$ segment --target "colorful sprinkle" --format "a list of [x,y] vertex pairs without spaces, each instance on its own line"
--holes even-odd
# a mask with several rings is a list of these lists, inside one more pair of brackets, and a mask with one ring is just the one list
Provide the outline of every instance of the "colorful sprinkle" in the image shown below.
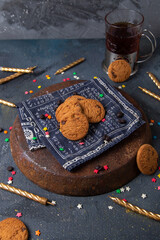
[[105,122],[106,119],[104,118],[103,117],[102,122]]
[[113,209],[113,206],[108,206],[108,209],[111,210]]
[[153,139],[156,140],[157,138],[157,136],[153,136]]
[[125,199],[121,199],[126,202],[128,201]]
[[11,127],[13,126],[9,127],[10,132],[11,131],[13,127]]
[[100,171],[98,169],[94,169],[94,173],[98,174],[97,173]]
[[110,168],[106,165],[102,167],[105,169],[103,170],[108,170]]
[[38,229],[36,232],[35,230],[35,235],[38,236],[40,236],[41,233]]
[[33,90],[30,90],[29,93],[33,93]]
[[121,193],[121,190],[119,189],[116,190],[117,193]]
[[20,212],[19,212],[15,215],[18,217],[22,217],[22,213]]
[[50,115],[46,113],[45,116],[46,117],[48,117]]
[[60,151],[64,151],[64,149],[63,148],[59,148]]
[[71,79],[70,78],[66,78],[67,81]]
[[42,86],[40,85],[38,86],[39,90]]
[[13,177],[10,177],[7,179],[12,181],[13,179]]
[[6,137],[5,142],[9,142],[9,138],[7,138]]
[[147,195],[143,193],[141,196],[144,200],[147,196]]
[[25,90],[25,94],[28,94],[30,92],[26,91]]
[[157,189],[160,190],[160,186],[159,185]]
[[16,174],[16,171],[12,171],[11,174],[14,175]]
[[122,187],[121,189],[120,187],[121,192],[124,192],[125,190],[126,189]]
[[66,80],[67,79],[63,79],[64,83]]
[[4,134],[7,134],[9,132],[6,130],[4,130]]
[[84,145],[84,142],[79,142],[80,145]]
[[160,178],[160,174],[156,175]]
[[14,182],[10,180],[7,182],[9,185],[13,183]]
[[127,191],[130,191],[131,189],[128,185],[126,188]]
[[78,209],[82,209],[83,205],[82,207],[82,204],[78,204],[77,207]]
[[95,79],[97,79],[97,76],[92,77]]
[[34,79],[33,82],[36,82],[38,80]]
[[46,127],[44,127],[43,130],[46,131],[49,129]]
[[100,98],[101,97],[105,96],[103,94],[99,94]]
[[152,123],[156,122],[152,119],[149,121]]
[[123,85],[122,84],[122,88],[125,88],[127,86]]
[[74,72],[73,71],[73,75],[76,75],[78,73]]
[[156,182],[157,181],[156,178],[152,178],[152,182]]
[[157,126],[160,126],[160,122],[156,123],[159,125]]
[[53,117],[50,115],[49,114],[47,118],[50,119]]
[[36,140],[37,140],[37,137],[34,137],[31,139]]

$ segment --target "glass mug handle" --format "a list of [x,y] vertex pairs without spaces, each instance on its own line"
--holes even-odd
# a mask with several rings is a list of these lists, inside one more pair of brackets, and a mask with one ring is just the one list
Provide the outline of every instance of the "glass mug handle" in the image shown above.
[[[152,48],[151,52],[145,55],[139,57],[143,59],[141,60],[139,60],[135,63],[141,63],[147,61],[153,54],[155,50],[157,43],[156,44],[156,39],[152,32],[146,29],[144,29],[142,35],[142,37],[144,37],[148,39],[151,45],[151,49]],[[148,34],[151,36],[146,35]],[[153,38],[153,42],[152,40]]]

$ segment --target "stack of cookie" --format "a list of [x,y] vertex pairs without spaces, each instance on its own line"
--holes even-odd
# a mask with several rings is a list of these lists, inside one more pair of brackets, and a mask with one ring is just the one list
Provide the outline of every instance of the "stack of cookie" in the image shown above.
[[99,122],[104,118],[105,114],[105,110],[102,104],[97,100],[92,99],[88,99],[82,96],[77,95],[73,95],[65,100],[57,109],[56,112],[56,118],[57,120],[60,124],[60,129],[63,136],[70,140],[79,140],[83,138],[87,135],[89,128],[89,123],[97,123]]

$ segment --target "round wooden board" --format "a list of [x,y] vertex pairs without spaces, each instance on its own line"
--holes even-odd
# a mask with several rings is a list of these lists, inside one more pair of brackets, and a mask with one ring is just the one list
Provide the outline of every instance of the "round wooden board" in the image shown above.
[[[143,118],[146,122],[139,128],[130,135],[130,136],[99,156],[87,162],[71,172],[64,169],[49,151],[49,150],[45,148],[34,151],[30,151],[25,139],[18,115],[16,118],[11,132],[10,141],[11,151],[14,161],[25,176],[33,182],[46,190],[56,193],[65,195],[82,196],[89,196],[107,193],[123,186],[136,177],[139,173],[136,162],[136,157],[137,151],[142,144],[151,142],[151,131],[146,117],[143,111],[137,103],[127,93],[120,91],[131,103],[141,111]],[[71,81],[55,84],[44,89],[35,94],[34,97],[38,96],[64,88],[80,82],[82,80],[78,80],[74,81]],[[97,175],[93,171],[97,165],[102,165],[100,166],[108,165],[109,169],[106,171],[100,171]]]

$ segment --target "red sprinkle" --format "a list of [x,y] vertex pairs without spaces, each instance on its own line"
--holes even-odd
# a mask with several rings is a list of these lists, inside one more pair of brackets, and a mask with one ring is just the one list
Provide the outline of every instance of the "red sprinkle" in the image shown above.
[[10,177],[7,179],[12,181],[13,179],[13,177]]
[[45,132],[45,135],[49,135],[49,132]]
[[34,79],[33,82],[36,82],[38,80]]
[[14,175],[16,174],[16,171],[12,171],[11,174]]
[[49,115],[50,114],[45,114],[45,117],[48,117]]
[[64,83],[66,80],[67,79],[63,79]]
[[70,80],[70,78],[66,78],[66,80]]
[[156,182],[157,181],[156,178],[152,178],[152,182]]
[[125,199],[121,199],[126,202],[128,201]]
[[105,122],[106,119],[104,118],[103,117],[102,122]]
[[97,174],[99,171],[100,170],[95,169],[94,172],[95,173]]
[[81,142],[78,144],[83,145],[84,145],[84,142]]
[[110,168],[106,165],[102,167],[106,170],[107,170]]
[[13,127],[11,127],[13,126],[9,127],[9,130],[12,130]]

